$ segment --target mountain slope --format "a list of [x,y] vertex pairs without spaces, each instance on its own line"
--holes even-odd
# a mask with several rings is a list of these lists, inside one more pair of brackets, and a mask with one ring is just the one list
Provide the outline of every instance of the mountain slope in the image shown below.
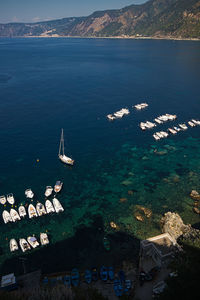
[[67,36],[98,37],[127,36],[140,36],[163,37],[196,38],[200,38],[200,0],[151,0],[141,5],[133,5],[117,10],[110,10],[95,12],[88,17],[70,18],[45,22],[33,23],[18,23],[0,24],[0,36]]

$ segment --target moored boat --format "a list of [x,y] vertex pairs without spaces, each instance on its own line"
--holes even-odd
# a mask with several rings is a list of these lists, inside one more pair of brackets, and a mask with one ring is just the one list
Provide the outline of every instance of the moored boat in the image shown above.
[[11,216],[13,222],[15,222],[19,220],[21,220],[21,219],[18,213],[15,209],[11,208],[10,212],[10,216]]
[[28,243],[33,247],[31,248],[35,248],[39,246],[39,243],[35,237],[36,236],[29,236],[27,239]]
[[37,203],[36,205],[36,209],[38,216],[41,216],[46,214],[46,211],[44,205],[41,203]]
[[100,276],[101,280],[105,282],[106,280],[107,282],[108,276],[107,268],[104,266],[103,265],[100,269]]
[[3,195],[4,196],[0,196],[0,202],[3,206],[6,202],[7,201],[5,196]]
[[179,124],[179,126],[181,129],[185,130],[189,127],[185,126],[187,125],[183,123],[181,124]]
[[26,189],[25,192],[26,197],[32,199],[34,196],[34,194],[31,189]]
[[19,249],[17,242],[15,239],[11,239],[10,242],[10,251],[13,252]]
[[107,118],[112,121],[113,120],[116,118],[111,114],[109,114],[108,113]]
[[38,216],[35,208],[31,203],[28,207],[28,212],[29,218],[37,217]]
[[153,136],[155,140],[160,140],[160,137],[156,134],[158,133],[154,133]]
[[57,198],[55,198],[53,199],[53,203],[56,213],[58,213],[64,211],[64,209],[61,204]]
[[[73,165],[74,164],[74,160],[71,158],[65,155],[64,150],[64,137],[63,130],[62,128],[61,135],[61,136],[59,148],[59,152],[58,156],[60,160],[64,163],[69,165]],[[61,153],[62,151],[62,155]]]
[[181,128],[180,128],[176,126],[172,127],[178,132],[181,131]]
[[53,190],[54,189],[50,186],[47,186],[45,192],[45,196],[48,197],[52,194]]
[[92,281],[92,272],[91,271],[87,269],[86,271],[85,269],[85,274],[84,275],[86,283],[90,284]]
[[41,245],[45,245],[49,244],[49,242],[48,235],[45,233],[40,233],[40,241]]
[[139,103],[141,104],[137,104],[132,107],[136,108],[138,110],[144,109],[144,108],[148,107],[148,104],[146,103]]
[[12,217],[11,217],[9,212],[5,210],[4,210],[2,214],[3,219],[5,224],[9,222],[13,222]]
[[199,125],[200,125],[200,121],[198,120],[193,119],[191,120],[194,124]]
[[47,213],[51,213],[55,212],[55,210],[53,206],[53,205],[50,200],[46,200],[45,204],[46,210]]
[[108,270],[108,276],[111,281],[115,280],[114,279],[114,274],[115,276],[113,267],[109,267]]
[[22,218],[26,216],[27,212],[26,214],[26,210],[25,207],[21,205],[18,209],[18,211],[21,218],[22,216]]
[[14,197],[12,193],[11,193],[7,195],[7,202],[12,205],[13,205],[15,201]]
[[22,237],[19,241],[20,246],[23,252],[24,252],[31,249],[31,248],[28,242],[23,238]]
[[195,127],[197,125],[191,121],[188,121],[188,123],[191,127]]
[[173,134],[177,134],[177,131],[176,130],[172,128],[168,128],[168,131]]
[[79,282],[80,275],[79,274],[78,269],[74,268],[73,270],[72,268],[71,277],[72,285],[76,287],[78,286]]
[[155,117],[154,121],[159,124],[162,124],[164,122],[160,120],[156,118]]
[[54,191],[57,193],[60,192],[61,188],[62,190],[63,183],[60,181],[56,181],[56,183],[54,187]]

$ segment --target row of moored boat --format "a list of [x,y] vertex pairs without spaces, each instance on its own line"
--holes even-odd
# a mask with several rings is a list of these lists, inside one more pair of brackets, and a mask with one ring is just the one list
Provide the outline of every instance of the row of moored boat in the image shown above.
[[[46,198],[47,197],[51,196],[53,191],[56,193],[60,192],[61,188],[62,190],[63,183],[61,181],[57,181],[54,187],[54,188],[51,186],[47,186],[44,194],[45,194]],[[5,205],[6,203],[7,202],[12,205],[15,203],[15,199],[12,193],[11,193],[6,196],[0,196],[0,204]],[[32,199],[34,196],[34,194],[32,190],[30,189],[26,189],[25,191],[25,195],[28,199]]]
[[4,196],[0,196],[0,203],[3,205],[7,202],[12,205],[13,205],[15,201],[14,197],[12,193],[11,193],[6,196],[2,195]]
[[[175,126],[172,128],[168,128],[167,131],[169,132],[163,131],[155,132],[153,135],[154,139],[156,140],[160,140],[160,139],[168,137],[169,133],[173,134],[174,135],[176,134],[180,131],[187,130],[188,128],[188,127],[185,123],[181,123],[179,124],[177,125],[179,126]],[[193,119],[190,121],[188,121],[188,125],[191,127],[196,127],[194,126],[200,125],[200,121]]]
[[[53,198],[52,203],[50,200],[46,200],[44,206],[43,204],[38,202],[36,205],[36,208],[33,204],[29,204],[28,209],[28,214],[29,218],[32,218],[48,214],[56,212],[57,213],[64,211],[64,209],[61,204],[57,198]],[[18,211],[12,208],[11,208],[9,213],[7,210],[5,210],[3,211],[2,216],[5,224],[6,223],[11,222],[15,222],[21,220],[21,218],[24,218],[27,214],[25,207],[21,205],[18,209]]]
[[159,124],[163,124],[164,122],[171,121],[175,120],[177,117],[178,116],[170,114],[166,114],[155,118],[154,121],[154,122],[147,121],[145,122],[141,122],[140,125],[139,125],[142,130],[150,129],[156,127],[158,123]]
[[[38,247],[40,245],[35,236],[29,236],[27,239],[23,238],[19,239],[19,247],[16,239],[11,239],[10,242],[10,251],[13,252],[18,250],[20,245],[21,250],[24,252],[31,249],[31,247],[34,248]],[[40,241],[41,245],[45,245],[49,244],[49,241],[48,237],[46,233],[40,233]]]
[[[112,114],[108,114],[107,117],[109,120],[113,120],[121,118],[124,116],[129,114],[130,112],[131,111],[127,108],[122,108],[122,109]],[[132,107],[138,110],[140,110],[145,108],[149,105],[146,103],[142,103],[135,105]]]

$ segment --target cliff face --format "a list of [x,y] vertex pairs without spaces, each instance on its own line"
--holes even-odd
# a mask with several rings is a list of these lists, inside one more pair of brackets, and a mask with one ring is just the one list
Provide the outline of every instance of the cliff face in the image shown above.
[[140,36],[163,37],[197,38],[200,38],[200,0],[151,0],[141,5],[133,5],[117,10],[111,10],[95,12],[88,17],[70,18],[45,22],[33,23],[20,23],[0,24],[0,36],[64,36],[101,37],[124,36]]

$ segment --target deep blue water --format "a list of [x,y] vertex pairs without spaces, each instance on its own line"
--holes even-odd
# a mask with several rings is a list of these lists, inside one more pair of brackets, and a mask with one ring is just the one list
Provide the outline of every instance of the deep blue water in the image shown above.
[[[200,119],[200,43],[190,41],[95,39],[33,38],[35,39],[0,39],[0,156],[0,194],[14,193],[18,203],[25,202],[24,189],[31,187],[36,195],[36,199],[44,202],[43,194],[46,185],[54,185],[55,181],[60,179],[64,181],[64,188],[60,198],[65,201],[67,210],[72,214],[64,217],[69,219],[70,232],[80,222],[76,220],[75,215],[81,214],[82,222],[85,218],[80,211],[87,211],[87,219],[101,209],[104,215],[112,210],[113,198],[108,205],[104,200],[100,207],[94,202],[98,192],[98,197],[102,198],[107,185],[113,186],[119,198],[123,196],[125,192],[116,186],[123,180],[116,178],[126,165],[128,171],[137,169],[128,151],[123,152],[126,147],[138,147],[138,153],[145,152],[138,160],[138,177],[145,175],[145,170],[154,170],[156,162],[157,166],[154,183],[159,179],[167,162],[161,157],[152,163],[151,167],[141,165],[139,159],[153,147],[158,147],[152,137],[153,131],[142,133],[138,126],[139,121],[151,120],[162,113],[175,113],[178,117],[177,123],[187,121],[191,118]],[[199,128],[194,128],[159,143],[159,147],[168,143],[173,143],[173,147],[188,147],[193,143],[188,152],[188,159],[183,167],[191,171],[189,164],[199,172],[197,153],[199,149]],[[73,168],[62,166],[57,157],[61,127],[65,129],[66,153],[72,155],[76,162]],[[112,123],[107,121],[106,115],[126,106],[132,111],[130,115]],[[166,174],[170,175],[175,163],[176,157],[182,163],[185,152],[176,151],[169,169]],[[131,106],[144,101],[148,102],[149,108],[137,113]],[[129,204],[148,203],[141,195]],[[151,208],[160,209],[161,205],[158,200],[152,203]],[[12,224],[11,232],[18,227]],[[173,207],[173,202],[169,202],[168,208]],[[135,187],[140,188],[136,178]],[[2,224],[2,228],[6,232],[6,225]],[[152,183],[151,192],[156,187]],[[169,123],[162,128],[171,127]],[[59,226],[55,229],[59,232]],[[55,236],[51,240],[57,240]]]

